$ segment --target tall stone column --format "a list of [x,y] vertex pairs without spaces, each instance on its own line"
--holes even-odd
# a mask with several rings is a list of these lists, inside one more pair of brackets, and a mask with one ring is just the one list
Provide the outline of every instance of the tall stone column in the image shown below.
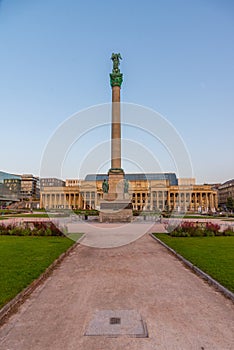
[[120,71],[119,66],[119,60],[122,59],[120,54],[112,54],[113,67],[112,72],[110,75],[110,82],[112,89],[112,123],[111,146],[111,169],[121,169],[121,130],[120,109],[120,92],[121,86],[123,79],[123,75]]
[[[116,85],[112,85],[112,123],[111,144],[111,169],[121,169],[121,133],[120,112],[120,85]],[[112,83],[113,84],[113,80]]]
[[120,96],[120,92],[121,86],[123,79],[123,75],[120,71],[119,67],[121,56],[120,54],[115,54],[113,53],[111,58],[113,62],[113,66],[112,73],[110,73],[110,84],[112,88],[112,113],[111,136],[111,168],[108,173],[109,177],[108,179],[109,185],[109,197],[113,199],[117,198],[121,199],[123,191],[124,176],[124,172],[121,167],[121,125]]
[[103,198],[100,202],[100,209],[99,218],[100,222],[131,222],[132,218],[132,208],[131,199],[129,195],[129,185],[125,177],[124,171],[121,167],[121,118],[120,91],[123,78],[123,74],[121,73],[119,68],[121,57],[120,53],[112,53],[111,59],[113,62],[113,68],[110,74],[110,83],[112,90],[112,112],[111,135],[111,167],[108,173],[108,182],[104,179],[102,186],[103,194]]

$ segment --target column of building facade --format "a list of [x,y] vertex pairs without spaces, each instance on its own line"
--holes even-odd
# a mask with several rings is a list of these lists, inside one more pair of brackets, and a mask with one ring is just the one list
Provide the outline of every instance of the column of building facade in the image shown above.
[[92,206],[91,204],[92,200],[92,193],[93,192],[89,191],[89,206],[90,210]]
[[65,208],[66,207],[65,204],[65,194],[63,191],[62,195],[62,199],[61,204],[62,202],[62,207]]
[[164,189],[162,192],[162,210],[164,210],[164,204],[165,200]]
[[50,197],[50,201],[51,205],[50,204],[51,208],[54,208],[54,193],[51,193]]
[[48,193],[48,198],[49,208],[52,208],[52,193],[50,193],[49,195]]
[[203,205],[202,192],[199,192],[199,206],[201,209],[202,210]]
[[82,197],[80,192],[79,194],[79,203],[78,206],[80,210],[82,207]]
[[84,201],[83,205],[83,209],[86,209],[86,192],[84,192],[83,197],[83,201]]
[[186,211],[187,211],[187,201],[186,192],[183,192],[183,210]]
[[170,211],[170,192],[168,189],[167,194],[167,207]]
[[180,210],[181,212],[182,206],[181,204],[182,200],[182,194],[180,189],[178,192],[178,207]]
[[218,206],[218,198],[217,193],[214,194],[214,198],[215,208],[219,207]]
[[157,209],[159,209],[159,191],[156,191],[156,197]]
[[61,201],[61,192],[59,192],[58,195],[58,205],[57,203],[58,208],[61,208],[61,204],[62,206]]
[[182,195],[181,191],[179,189],[178,194],[178,207],[180,210],[181,212],[182,206],[181,205]]
[[177,209],[176,208],[176,194],[177,193],[173,192],[173,210]]
[[150,198],[151,202],[150,201],[151,205],[151,207],[153,211],[154,203],[153,205],[154,201],[154,195],[155,191],[152,191],[151,194],[151,200]]
[[208,195],[209,194],[205,193],[205,206],[206,208],[204,209],[208,210],[209,208]]
[[46,195],[47,199],[47,207],[50,208],[51,208],[51,194],[48,194]]
[[183,192],[183,203],[182,207],[183,211],[186,211],[187,209],[187,205],[186,198],[187,200],[186,196],[186,192]]
[[187,197],[188,199],[188,210],[191,211],[192,209],[192,192],[189,192]]
[[73,193],[75,192],[71,193],[71,208],[74,208],[75,204],[75,193]]
[[97,208],[98,204],[98,194],[96,189],[95,194],[95,210]]
[[153,208],[153,194],[150,190],[150,209],[152,212]]
[[72,206],[72,201],[71,192],[69,192],[68,199],[69,197],[68,202],[68,206],[70,210]]
[[197,211],[198,207],[197,200],[198,202],[198,194],[196,191],[194,194],[194,210]]

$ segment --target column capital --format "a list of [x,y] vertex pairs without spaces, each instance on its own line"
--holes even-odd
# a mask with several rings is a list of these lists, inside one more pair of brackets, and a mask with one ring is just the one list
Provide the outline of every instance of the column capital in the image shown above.
[[110,84],[112,87],[117,86],[121,87],[123,80],[123,74],[121,73],[110,73]]

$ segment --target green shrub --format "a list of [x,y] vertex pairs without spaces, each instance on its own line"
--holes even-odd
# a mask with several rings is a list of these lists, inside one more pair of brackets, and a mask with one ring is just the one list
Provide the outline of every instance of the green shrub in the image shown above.
[[222,232],[220,230],[220,226],[211,222],[204,223],[196,222],[185,221],[177,225],[176,223],[172,224],[167,224],[169,225],[165,228],[167,229],[167,234],[173,237],[201,237],[206,236],[210,237],[217,236],[234,236],[234,233],[232,228],[230,227]]
[[20,225],[15,224],[17,223],[11,224],[0,224],[0,235],[22,236],[64,236],[67,232],[67,228],[65,227],[59,227],[53,223],[51,222],[31,222],[27,223],[23,223]]
[[210,237],[214,237],[215,235],[216,234],[212,231],[210,230],[206,230],[205,228],[204,234],[205,232],[205,236]]
[[228,228],[223,231],[223,235],[226,236],[234,236],[234,232],[232,227],[229,226]]

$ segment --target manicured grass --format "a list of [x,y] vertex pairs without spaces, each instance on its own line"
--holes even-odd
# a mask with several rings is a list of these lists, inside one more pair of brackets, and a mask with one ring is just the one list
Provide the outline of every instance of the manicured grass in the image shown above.
[[28,214],[18,214],[10,215],[7,217],[14,217],[31,218],[41,218],[58,217],[65,217],[69,215],[65,214],[54,214],[38,213],[30,213]]
[[28,218],[32,217],[41,218],[48,218],[48,215],[44,213],[34,213],[32,214],[19,214],[11,215],[11,217],[17,217]]
[[165,234],[156,234],[154,235],[172,248],[178,253],[188,260],[215,279],[220,283],[234,293],[234,236],[226,237],[188,237],[184,238],[180,237],[171,237]]
[[74,242],[73,240],[63,237],[32,237],[0,236],[0,308],[2,306],[14,297],[34,280],[58,257],[71,246]]

